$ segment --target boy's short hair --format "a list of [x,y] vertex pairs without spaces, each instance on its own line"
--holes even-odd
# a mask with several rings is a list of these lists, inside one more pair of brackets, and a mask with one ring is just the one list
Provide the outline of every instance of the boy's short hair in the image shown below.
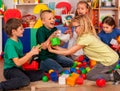
[[50,10],[43,10],[40,14],[41,21],[43,18],[44,20],[44,15],[47,13],[52,13],[52,11]]
[[13,36],[12,35],[12,30],[15,29],[15,30],[22,25],[22,21],[20,19],[14,18],[10,18],[6,23],[4,29],[4,30],[9,37]]

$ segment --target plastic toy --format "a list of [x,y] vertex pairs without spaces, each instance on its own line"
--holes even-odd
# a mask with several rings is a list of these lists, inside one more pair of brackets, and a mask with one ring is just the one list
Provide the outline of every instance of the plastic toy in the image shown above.
[[84,60],[84,56],[82,55],[78,57],[77,61],[79,62]]
[[67,85],[74,86],[75,84],[76,79],[72,77],[68,77],[66,80]]
[[90,67],[86,67],[86,71],[89,72],[91,70]]
[[59,84],[66,84],[66,79],[70,76],[68,74],[64,74],[60,76],[58,80]]
[[52,81],[57,82],[58,80],[58,73],[56,72],[52,72],[50,75]]
[[76,83],[77,84],[81,85],[82,83],[83,85],[84,79],[82,77],[78,77],[80,78],[77,78]]
[[50,78],[50,74],[48,73],[44,73],[46,74],[44,75],[48,77],[48,80],[52,79]]
[[64,70],[64,74],[70,74],[70,71],[68,70]]
[[48,81],[48,77],[47,76],[43,76],[42,79],[43,82],[47,82]]
[[60,40],[64,42],[68,42],[70,38],[70,34],[65,34],[61,33],[60,29],[59,32],[57,35],[57,36]]
[[101,78],[100,78],[96,80],[96,85],[100,87],[103,87],[107,84],[106,83],[105,79]]
[[33,60],[31,64],[30,65],[27,61],[26,63],[22,65],[22,68],[25,70],[38,70],[38,62],[34,61]]
[[76,72],[76,69],[74,68],[70,68],[70,72]]
[[79,76],[79,74],[73,73],[72,72],[72,76],[70,76],[66,79],[67,83],[67,85],[74,86],[76,82],[76,80]]
[[52,46],[55,46],[60,45],[60,39],[56,37],[50,39]]
[[[35,13],[33,14],[39,14],[42,10],[46,10],[50,9],[46,6],[48,5],[42,4],[37,4],[34,8],[33,12]],[[38,28],[43,25],[42,24],[40,17],[35,24],[34,27],[34,28]]]
[[120,36],[117,37],[117,41],[120,45]]
[[52,69],[50,71],[49,69],[49,74],[50,74],[55,71]]
[[96,61],[92,60],[90,60],[90,68],[94,67],[96,65]]
[[79,75],[81,72],[78,68],[76,71]]
[[17,18],[21,19],[21,12],[17,9],[7,9],[4,14],[4,19],[5,23],[6,23],[8,19],[13,18]]
[[64,8],[64,10],[62,10],[62,14],[68,14],[71,10],[71,4],[67,2],[61,2],[57,4],[56,7],[57,8]]
[[80,68],[82,65],[81,61],[80,63],[79,61],[77,64],[77,68],[78,66]]
[[75,68],[77,66],[77,62],[75,61],[72,66],[72,68]]
[[81,77],[84,79],[86,79],[86,74],[81,74]]
[[86,69],[82,69],[81,72],[82,74],[86,74],[87,73]]

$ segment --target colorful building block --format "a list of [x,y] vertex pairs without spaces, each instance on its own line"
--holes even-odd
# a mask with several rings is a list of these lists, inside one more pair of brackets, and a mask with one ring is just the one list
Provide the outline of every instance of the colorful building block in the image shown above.
[[65,84],[66,84],[66,80],[69,76],[69,74],[64,74],[60,76],[58,80],[58,83],[62,85]]
[[56,37],[55,38],[51,38],[50,40],[53,47],[54,46],[60,45],[60,39]]
[[52,72],[50,75],[51,80],[55,82],[59,81],[58,80],[58,73],[56,72]]
[[96,84],[97,86],[102,87],[106,85],[106,80],[102,78],[100,78],[96,80]]
[[80,84],[79,85],[83,84],[84,80],[82,77],[78,77],[76,81],[76,84]]
[[23,70],[38,70],[38,62],[34,61],[33,60],[31,64],[30,65],[27,61],[26,63],[22,65]]

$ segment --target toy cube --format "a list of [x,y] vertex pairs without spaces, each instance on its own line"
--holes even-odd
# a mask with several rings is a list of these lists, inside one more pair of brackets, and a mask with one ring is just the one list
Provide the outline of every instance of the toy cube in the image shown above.
[[52,72],[50,75],[51,80],[55,82],[59,81],[58,80],[58,73],[56,72]]
[[77,78],[76,83],[77,84],[81,85],[82,84],[83,84],[84,79],[82,77],[78,77],[80,78]]
[[69,74],[64,74],[60,76],[58,82],[59,80],[59,84],[66,84],[66,80],[69,76]]
[[120,36],[117,37],[117,41],[120,45]]
[[76,82],[76,79],[73,77],[68,77],[66,80],[67,85],[74,86]]
[[60,39],[56,37],[57,38],[51,38],[51,41],[50,39],[52,46],[54,46],[60,45]]
[[22,68],[25,70],[38,70],[38,62],[34,61],[33,60],[31,64],[30,65],[27,61],[26,63],[22,65]]

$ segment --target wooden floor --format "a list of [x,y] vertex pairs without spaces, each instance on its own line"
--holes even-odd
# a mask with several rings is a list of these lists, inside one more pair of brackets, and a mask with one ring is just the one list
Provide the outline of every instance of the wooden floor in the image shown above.
[[[13,91],[120,91],[120,84],[118,85],[112,85],[112,82],[107,82],[105,86],[106,87],[99,87],[95,85],[97,84],[93,81],[84,80],[84,83],[81,85],[76,85],[72,87],[71,87],[67,85],[60,85],[57,83],[51,81],[47,82],[38,81],[34,82],[32,82],[29,86],[22,88],[18,90],[10,90]],[[3,62],[4,61],[0,60],[0,81],[3,81],[4,79],[2,72],[3,74]]]

